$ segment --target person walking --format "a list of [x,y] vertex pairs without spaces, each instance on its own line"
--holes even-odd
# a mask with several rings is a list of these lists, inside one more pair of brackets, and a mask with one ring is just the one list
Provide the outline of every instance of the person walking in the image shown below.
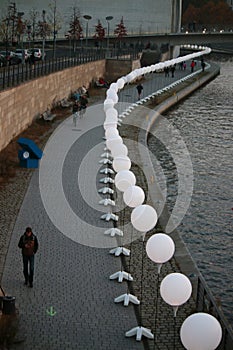
[[193,59],[191,62],[190,68],[191,66],[191,72],[195,71],[194,70],[195,65],[195,61]]
[[80,104],[79,100],[76,100],[73,105],[72,111],[73,117],[73,122],[75,128],[77,124],[77,120],[80,110]]
[[141,95],[143,88],[142,84],[140,82],[136,87],[138,94],[138,100],[140,100]]
[[28,282],[31,288],[33,287],[34,267],[34,258],[36,253],[38,249],[38,241],[37,237],[33,234],[31,227],[27,227],[25,232],[20,238],[18,245],[18,247],[22,249],[23,265],[23,272],[25,280],[24,284],[28,286]]
[[80,103],[80,118],[82,118],[86,111],[87,106],[88,102],[87,96],[86,95],[82,95],[79,101]]

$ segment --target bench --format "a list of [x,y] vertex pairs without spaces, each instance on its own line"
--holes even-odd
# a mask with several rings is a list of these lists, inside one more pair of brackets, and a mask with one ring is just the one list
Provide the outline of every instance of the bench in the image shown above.
[[67,99],[62,99],[60,102],[60,106],[63,108],[67,108],[72,106],[72,102],[67,101]]
[[43,113],[42,114],[42,118],[46,121],[52,121],[56,116],[56,114],[53,114],[48,110]]
[[97,88],[106,88],[107,87],[106,84],[101,83],[97,80],[96,82],[95,80],[94,86]]

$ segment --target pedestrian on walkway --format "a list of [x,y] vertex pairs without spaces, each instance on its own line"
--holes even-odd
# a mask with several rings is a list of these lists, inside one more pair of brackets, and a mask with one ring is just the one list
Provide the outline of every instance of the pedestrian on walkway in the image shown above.
[[143,88],[142,84],[140,82],[136,87],[138,94],[138,100],[140,100],[141,95]]
[[73,117],[73,123],[75,128],[77,124],[77,121],[79,114],[81,107],[80,109],[80,104],[79,100],[76,100],[73,105],[72,111]]
[[201,58],[201,64],[202,70],[204,73],[205,67],[205,63],[203,58]]
[[80,105],[80,118],[82,118],[86,111],[87,106],[88,102],[87,96],[86,95],[82,95],[79,101]]
[[191,73],[192,71],[193,73],[195,65],[195,61],[193,59],[190,65],[191,69]]
[[172,65],[170,69],[171,71],[172,77],[174,77],[175,67],[175,65]]
[[29,286],[32,288],[33,286],[34,266],[34,258],[36,253],[38,249],[38,242],[37,238],[32,232],[32,231],[31,227],[27,227],[25,232],[20,238],[18,245],[18,247],[22,249],[23,265],[23,272],[25,280],[25,285],[27,285],[29,281]]
[[169,67],[164,67],[165,77],[169,77]]

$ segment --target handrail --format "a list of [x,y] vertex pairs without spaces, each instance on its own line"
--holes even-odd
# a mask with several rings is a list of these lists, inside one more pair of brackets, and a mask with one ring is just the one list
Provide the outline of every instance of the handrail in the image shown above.
[[80,51],[74,56],[59,57],[43,61],[37,61],[35,65],[31,65],[30,63],[22,64],[16,66],[12,66],[4,67],[0,69],[0,91],[8,88],[17,86],[24,82],[59,71],[72,67],[99,60],[109,58],[118,58],[127,56],[128,59],[134,59],[138,58],[139,51],[130,49],[112,49],[107,51],[104,49],[86,49]]

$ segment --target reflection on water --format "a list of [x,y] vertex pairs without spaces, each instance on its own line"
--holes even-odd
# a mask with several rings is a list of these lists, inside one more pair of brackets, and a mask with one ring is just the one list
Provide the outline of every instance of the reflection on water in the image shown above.
[[[233,326],[233,251],[232,247],[233,227],[233,195],[232,191],[233,177],[233,120],[232,116],[233,106],[233,67],[231,62],[221,63],[221,74],[213,81],[187,99],[176,108],[168,113],[167,117],[179,130],[190,153],[194,172],[194,190],[190,207],[182,223],[178,228],[187,244],[192,255],[215,297],[221,300],[223,311]],[[163,147],[156,148],[154,140],[149,139],[149,148],[155,152],[163,167],[167,182],[167,206],[172,209],[177,198],[178,184],[176,171],[169,155]]]

